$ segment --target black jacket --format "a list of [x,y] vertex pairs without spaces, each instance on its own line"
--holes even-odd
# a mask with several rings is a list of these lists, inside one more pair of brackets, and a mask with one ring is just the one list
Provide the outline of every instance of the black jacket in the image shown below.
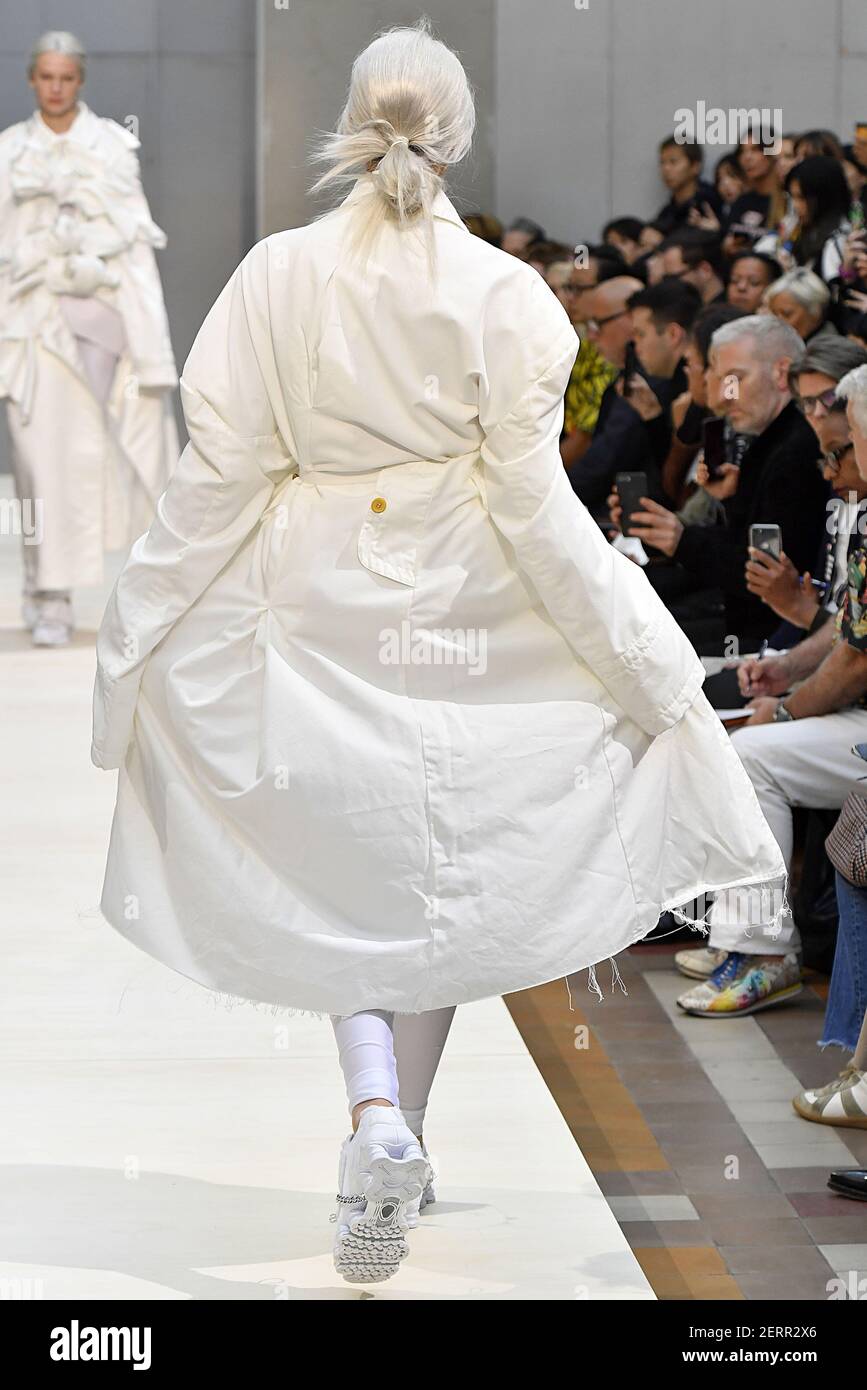
[[815,433],[794,402],[790,401],[759,437],[754,438],[743,456],[736,494],[724,502],[725,523],[709,527],[686,525],[673,558],[701,579],[706,587],[719,587],[724,593],[727,632],[750,641],[770,636],[780,621],[772,609],[746,587],[745,569],[749,528],[751,524],[776,523],[781,529],[783,551],[801,573],[812,567],[826,527],[826,503],[831,491],[816,465],[821,455]]
[[693,206],[701,213],[705,203],[709,204],[717,217],[721,219],[723,214],[723,205],[714,185],[700,178],[697,187],[697,192],[692,198],[682,203],[677,203],[673,197],[661,208],[653,220],[665,236],[688,226],[688,215]]
[[670,380],[642,373],[663,406],[662,414],[646,424],[616,389],[620,376],[606,388],[602,398],[599,414],[592,440],[584,455],[567,470],[573,490],[594,516],[607,518],[606,498],[612,490],[616,474],[621,471],[645,471],[648,476],[648,496],[664,505],[673,505],[662,486],[661,467],[667,456],[671,440],[670,402],[686,388],[686,377],[680,364]]

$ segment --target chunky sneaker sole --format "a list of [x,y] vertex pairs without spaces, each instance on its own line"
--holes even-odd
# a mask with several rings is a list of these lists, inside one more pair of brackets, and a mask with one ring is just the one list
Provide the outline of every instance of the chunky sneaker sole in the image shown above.
[[431,1177],[430,1165],[415,1144],[416,1153],[400,1157],[391,1156],[383,1145],[372,1144],[367,1174],[362,1180],[366,1202],[365,1210],[350,1217],[349,1228],[337,1237],[334,1247],[334,1267],[344,1280],[355,1283],[382,1282],[392,1277],[409,1251],[406,1232],[409,1228],[406,1214],[408,1205],[420,1197]]
[[340,1205],[345,1210],[337,1215],[338,1227],[333,1248],[335,1269],[348,1283],[379,1283],[393,1276],[408,1253],[407,1207],[418,1199],[432,1178],[431,1166],[417,1139],[408,1128],[399,1107],[372,1105],[364,1109],[355,1135],[342,1147],[339,1179]]

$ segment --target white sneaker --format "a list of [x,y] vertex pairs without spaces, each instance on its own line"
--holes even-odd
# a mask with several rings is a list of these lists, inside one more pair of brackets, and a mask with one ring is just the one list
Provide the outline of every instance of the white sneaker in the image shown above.
[[336,1222],[333,1255],[335,1269],[348,1283],[379,1283],[393,1276],[408,1253],[406,1212],[408,1204],[418,1198],[432,1177],[430,1165],[397,1107],[369,1106],[362,1113],[356,1133],[343,1141],[340,1154],[337,1208],[331,1219]]
[[[434,1182],[437,1176],[436,1172],[431,1169],[430,1179],[418,1198],[407,1204],[406,1220],[410,1229],[414,1229],[418,1226],[420,1214],[428,1206],[436,1203],[436,1194],[434,1186]],[[430,1156],[425,1144],[422,1139],[421,1148],[424,1157],[430,1161]]]
[[40,604],[33,592],[25,591],[22,597],[22,620],[27,628],[32,629],[37,621],[39,614]]
[[60,646],[69,643],[73,629],[73,621],[71,601],[68,596],[36,600],[37,612],[32,631],[32,643],[37,646]]
[[680,973],[690,978],[705,980],[723,963],[727,954],[725,950],[707,947],[683,949],[675,953],[674,962]]

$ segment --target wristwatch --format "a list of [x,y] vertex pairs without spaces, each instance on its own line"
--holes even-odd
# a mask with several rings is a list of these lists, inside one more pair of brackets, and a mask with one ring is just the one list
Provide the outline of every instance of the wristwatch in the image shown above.
[[793,721],[795,717],[791,713],[782,701],[778,703],[772,718],[772,722],[784,722]]

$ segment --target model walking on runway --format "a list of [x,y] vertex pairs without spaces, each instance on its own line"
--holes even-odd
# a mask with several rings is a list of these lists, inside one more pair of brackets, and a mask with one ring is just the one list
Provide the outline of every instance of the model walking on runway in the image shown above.
[[710,891],[763,882],[782,890],[786,868],[742,765],[701,689],[705,668],[639,568],[612,547],[569,486],[558,451],[564,392],[579,343],[563,306],[532,267],[471,235],[443,188],[443,174],[471,148],[474,99],[461,62],[422,23],[382,34],[357,58],[339,127],[319,151],[330,165],[319,185],[347,179],[350,193],[325,217],[261,240],[242,261],[206,318],[181,375],[189,441],[148,533],[137,541],[111,597],[98,639],[93,761],[121,771],[101,909],[126,939],[222,996],[329,1014],[333,1020],[354,1129],[341,1148],[335,1266],[350,1281],[382,1280],[395,1272],[431,1180],[421,1120],[455,1005],[529,987],[590,967],[645,936],[663,911]]
[[102,583],[104,551],[125,550],[148,525],[177,455],[178,442],[171,398],[177,379],[154,249],[165,245],[165,234],[153,223],[140,182],[137,137],[115,121],[97,116],[80,98],[85,76],[85,51],[76,36],[52,30],[36,41],[28,73],[38,106],[33,115],[0,133],[0,398],[7,397],[24,571],[23,617],[37,646],[65,645],[73,632],[72,590]]

